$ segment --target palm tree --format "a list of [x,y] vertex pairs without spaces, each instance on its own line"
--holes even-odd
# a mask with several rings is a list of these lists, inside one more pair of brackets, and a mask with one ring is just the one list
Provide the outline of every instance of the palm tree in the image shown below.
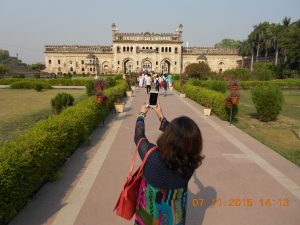
[[250,55],[251,47],[250,42],[249,44],[248,40],[243,40],[245,41],[240,41],[239,44],[239,53],[242,57],[242,63],[241,67],[244,68],[244,58],[245,56],[249,56]]
[[[286,32],[290,24],[291,18],[287,17],[285,17],[282,21],[283,27],[283,31]],[[287,60],[286,49],[283,49],[284,55],[284,62],[285,64]]]
[[273,35],[273,44],[275,51],[275,65],[279,64],[278,63],[279,47],[279,42],[280,34],[282,30],[282,26],[279,24],[272,24],[271,31]]
[[285,17],[282,21],[284,27],[287,28],[290,24],[291,18],[289,17]]

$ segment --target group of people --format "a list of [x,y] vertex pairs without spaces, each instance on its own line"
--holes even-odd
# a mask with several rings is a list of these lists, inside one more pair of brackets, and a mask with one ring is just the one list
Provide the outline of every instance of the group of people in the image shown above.
[[168,89],[172,89],[172,75],[170,74],[166,74],[160,75],[155,73],[151,74],[145,73],[140,74],[142,75],[137,76],[136,85],[140,87],[144,87],[147,89],[147,93],[148,95],[152,87],[153,87],[158,93],[161,88],[164,96],[166,96],[167,92]]

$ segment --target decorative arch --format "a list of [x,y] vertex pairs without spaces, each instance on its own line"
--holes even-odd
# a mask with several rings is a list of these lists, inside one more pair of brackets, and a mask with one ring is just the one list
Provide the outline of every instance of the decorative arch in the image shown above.
[[146,58],[144,59],[143,59],[141,64],[142,68],[142,71],[147,71],[145,70],[150,71],[154,70],[151,68],[153,68],[153,64],[151,59],[147,58]]
[[128,73],[129,71],[129,73],[134,71],[134,63],[133,59],[129,58],[125,58],[122,62],[123,70],[124,73]]
[[206,62],[207,64],[207,57],[204,55],[200,55],[197,57],[197,61],[200,62]]
[[108,61],[104,61],[102,64],[102,72],[106,74],[107,73],[110,71],[110,63]]
[[190,62],[186,62],[184,65],[184,72],[186,68],[186,67],[191,64]]
[[171,69],[172,60],[168,58],[165,58],[161,61],[160,66],[162,75],[163,74],[170,73]]

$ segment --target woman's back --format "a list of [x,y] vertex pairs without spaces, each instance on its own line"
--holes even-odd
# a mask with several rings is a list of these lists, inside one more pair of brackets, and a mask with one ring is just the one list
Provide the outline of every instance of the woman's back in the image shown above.
[[[172,122],[170,127],[168,121],[160,113],[161,110],[158,101],[158,108],[156,110],[161,121],[160,130],[165,131],[158,140],[158,146],[156,150],[151,153],[146,162],[143,172],[142,182],[139,189],[136,212],[135,223],[137,225],[164,224],[168,225],[185,224],[185,220],[187,199],[187,188],[189,180],[203,158],[200,154],[202,147],[202,140],[199,128],[192,121],[192,125],[196,127],[196,132],[190,130],[192,134],[180,134],[181,132],[186,133],[186,128],[189,126],[181,124],[189,124],[190,121],[184,118],[174,123]],[[135,144],[142,138],[144,138],[137,149],[142,160],[148,151],[155,145],[149,142],[145,136],[145,127],[144,123],[145,115],[143,107],[137,119],[135,133]],[[169,142],[165,140],[173,140],[175,137],[176,141]],[[173,133],[179,128],[180,131]],[[199,138],[200,142],[195,139]]]

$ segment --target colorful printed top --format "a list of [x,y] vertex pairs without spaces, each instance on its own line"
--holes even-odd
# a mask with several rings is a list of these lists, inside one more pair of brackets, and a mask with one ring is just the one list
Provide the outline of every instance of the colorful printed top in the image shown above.
[[[175,171],[168,168],[160,157],[158,151],[153,151],[148,158],[144,168],[143,175],[138,195],[137,205],[135,219],[135,225],[181,225],[185,224],[187,197],[187,188],[188,182],[193,173],[193,171],[185,178],[178,175]],[[137,119],[134,138],[136,145],[141,138],[145,137],[145,129],[144,116],[139,115]],[[148,139],[144,139],[140,144],[138,151],[141,159],[143,159],[148,150],[155,146],[155,145],[149,142]],[[168,125],[170,123],[164,118],[161,123],[160,130],[163,132]]]

